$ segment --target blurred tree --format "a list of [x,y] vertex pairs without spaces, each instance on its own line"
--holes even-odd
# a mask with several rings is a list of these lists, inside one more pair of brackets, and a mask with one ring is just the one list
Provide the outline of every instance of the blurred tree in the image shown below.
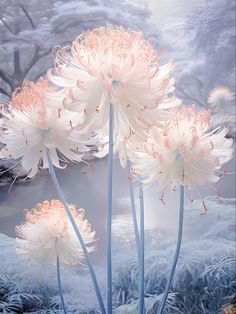
[[28,79],[35,80],[43,74],[52,64],[52,58],[50,58],[50,53],[53,46],[58,44],[63,45],[68,44],[82,32],[90,28],[107,24],[120,25],[136,30],[142,30],[148,36],[152,36],[156,37],[155,30],[151,26],[149,21],[150,13],[147,7],[146,1],[136,0],[85,0],[81,1],[73,0],[62,1],[56,0],[30,0],[1,0],[0,7],[0,93],[4,95],[9,96],[14,89],[22,84],[23,80]]
[[[163,26],[160,40],[163,42],[163,46],[167,49],[167,54],[173,58],[176,65],[176,70],[175,74],[177,94],[186,104],[190,104],[194,103],[200,106],[206,105],[209,94],[212,89],[219,86],[226,86],[233,92],[235,88],[235,0],[207,0],[205,4],[197,8],[188,16],[184,18],[169,18],[164,28]],[[229,106],[233,105],[230,102]]]
[[194,47],[196,51],[196,56],[200,57],[203,60],[199,77],[203,83],[203,93],[208,94],[209,90],[220,85],[225,85],[233,90],[235,87],[235,41],[236,37],[235,30],[235,0],[207,0],[206,5],[195,10],[187,21],[186,25],[187,31],[191,37],[190,45]]

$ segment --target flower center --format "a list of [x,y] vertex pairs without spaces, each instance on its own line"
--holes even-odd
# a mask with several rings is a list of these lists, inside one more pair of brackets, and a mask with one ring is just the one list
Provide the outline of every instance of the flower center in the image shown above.
[[118,80],[113,80],[112,83],[112,88],[115,88],[113,89],[119,88],[121,82]]
[[41,132],[44,142],[45,141],[49,140],[49,137],[52,130],[53,129],[49,127],[48,129],[42,129]]

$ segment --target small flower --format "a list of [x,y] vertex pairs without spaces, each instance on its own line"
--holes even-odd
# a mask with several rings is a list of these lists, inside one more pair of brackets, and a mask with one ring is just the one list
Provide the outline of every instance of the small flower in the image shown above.
[[89,138],[86,130],[74,129],[80,122],[81,117],[78,113],[74,113],[63,109],[48,109],[44,93],[51,93],[52,89],[45,80],[40,79],[37,83],[27,82],[23,84],[22,88],[19,88],[13,93],[11,102],[6,106],[2,106],[0,112],[3,116],[0,122],[0,141],[6,146],[0,150],[0,158],[9,159],[13,159],[19,161],[30,179],[36,174],[40,165],[44,168],[48,167],[46,152],[46,148],[49,149],[52,161],[55,167],[61,168],[60,159],[63,156],[72,161],[81,161],[85,152],[90,151],[87,145],[95,143],[95,138]]
[[[208,99],[208,103],[213,107],[217,107],[222,106],[226,103],[228,103],[234,100],[234,93],[232,93],[228,87],[223,86],[219,86],[211,90]],[[223,108],[218,108],[221,109],[223,111],[225,110],[224,106]]]
[[[47,201],[37,204],[35,209],[25,211],[25,221],[22,225],[16,226],[16,232],[17,236],[16,241],[16,253],[23,258],[28,259],[35,259],[42,263],[50,263],[55,264],[58,256],[61,263],[71,265],[81,264],[84,258],[83,251],[62,203],[58,200],[52,200],[51,202]],[[82,209],[75,210],[75,205],[70,205],[70,209],[87,247],[89,253],[94,250],[94,238],[95,232],[91,232],[91,227],[85,218],[85,211]]]
[[[72,47],[59,48],[55,55],[55,67],[48,72],[48,78],[52,83],[66,91],[67,95],[63,102],[64,107],[73,111],[84,112],[84,118],[83,125],[89,125],[97,129],[107,126],[110,102],[113,106],[114,116],[114,128],[121,138],[128,138],[131,132],[141,133],[161,119],[164,109],[177,106],[179,102],[174,98],[174,80],[170,75],[174,66],[170,63],[160,66],[160,57],[155,52],[151,44],[144,40],[142,32],[128,32],[120,27],[114,28],[110,26],[91,30],[81,35],[72,43]],[[57,92],[48,96],[52,107],[58,107],[58,102],[53,99],[61,99]]]
[[134,173],[140,175],[145,184],[159,183],[159,190],[162,191],[170,185],[174,191],[179,185],[183,185],[191,190],[193,184],[202,185],[207,182],[217,182],[220,177],[214,173],[231,159],[233,151],[232,146],[232,139],[225,138],[227,132],[227,128],[212,130],[209,121],[209,112],[205,110],[197,113],[194,107],[188,108],[183,106],[175,117],[166,123],[165,129],[161,129],[157,127],[151,128],[148,139],[146,140],[141,148],[136,149],[131,158],[134,163]]

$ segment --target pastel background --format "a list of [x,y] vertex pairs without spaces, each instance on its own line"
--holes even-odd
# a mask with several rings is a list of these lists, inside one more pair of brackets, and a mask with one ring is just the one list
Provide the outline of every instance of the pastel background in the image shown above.
[[[51,50],[53,46],[70,44],[75,37],[87,29],[106,24],[122,25],[131,29],[143,31],[146,37],[151,39],[158,50],[162,50],[163,62],[171,58],[175,63],[176,95],[187,105],[195,104],[199,109],[203,106],[211,108],[216,125],[222,122],[229,127],[229,137],[235,138],[235,99],[224,94],[215,106],[210,105],[208,99],[213,89],[223,86],[235,94],[235,2],[230,0],[180,1],[168,0],[135,1],[103,0],[66,1],[46,0],[16,1],[0,0],[0,100],[8,99],[12,91],[26,79],[35,80],[43,75],[52,64]],[[215,314],[232,301],[235,288],[234,232],[235,218],[235,174],[235,162],[234,158],[223,170],[226,174],[215,187],[208,185],[187,194],[183,245],[172,292],[166,313]],[[15,226],[24,220],[23,209],[33,207],[38,202],[57,197],[55,189],[46,171],[40,171],[36,178],[24,182],[16,181],[9,192],[9,187],[16,174],[16,170],[11,170],[0,177],[0,313],[42,313],[48,309],[54,313],[59,313],[55,274],[48,269],[39,274],[34,265],[25,268],[15,255],[14,244]],[[162,204],[156,186],[145,190],[146,254],[146,289],[149,296],[149,313],[154,313],[166,268],[173,257],[178,219],[178,192],[165,193],[164,199],[166,204]],[[96,252],[92,255],[102,287],[105,291],[106,197],[107,158],[100,160],[90,160],[91,168],[85,165],[69,165],[67,169],[56,171],[66,197],[68,201],[84,208],[88,219],[96,233],[98,241]],[[114,296],[116,304],[122,309],[116,313],[137,313],[126,306],[137,296],[137,272],[133,230],[131,220],[127,172],[119,166],[119,161],[115,159],[114,168],[113,224],[114,252]],[[98,308],[87,270],[65,269],[63,277],[66,300],[75,313],[93,313]],[[208,213],[203,215],[202,199],[207,203]],[[3,171],[12,164],[0,162],[0,167]],[[47,294],[48,302],[44,302]],[[14,303],[16,307],[8,307]]]

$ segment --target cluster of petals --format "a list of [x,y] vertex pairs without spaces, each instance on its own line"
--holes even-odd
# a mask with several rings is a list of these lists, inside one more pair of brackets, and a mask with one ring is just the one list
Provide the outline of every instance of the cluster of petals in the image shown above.
[[[16,251],[18,255],[25,259],[31,259],[43,264],[48,263],[55,264],[58,256],[61,263],[69,265],[83,264],[84,255],[82,249],[63,205],[58,199],[37,204],[36,207],[30,210],[25,210],[25,222],[15,228],[17,236],[16,241]],[[94,251],[95,232],[91,230],[91,226],[85,218],[85,211],[81,209],[76,210],[75,205],[70,205],[70,210],[79,229],[89,252]]]
[[204,110],[197,112],[194,106],[190,108],[182,106],[177,115],[166,123],[165,129],[161,129],[155,126],[150,129],[148,138],[141,147],[134,147],[131,158],[134,163],[133,172],[141,177],[143,182],[148,185],[153,183],[158,182],[160,192],[170,186],[174,191],[180,184],[190,189],[194,185],[202,185],[208,182],[216,183],[220,177],[216,172],[227,162],[232,158],[233,149],[232,146],[232,139],[226,139],[227,129],[219,127],[215,129],[211,128],[209,111]]
[[[167,121],[176,114],[176,108],[172,108],[172,109],[160,111],[156,116],[156,110],[153,110],[148,113],[153,118],[155,117],[156,121],[151,124],[153,125],[146,125],[144,129],[140,129],[139,132],[134,132],[130,127],[129,131],[129,135],[127,132],[127,137],[122,136],[122,130],[113,127],[113,152],[114,156],[117,156],[120,162],[120,164],[124,169],[127,165],[127,160],[129,155],[129,151],[133,149],[133,145],[140,145],[147,139],[148,135],[148,130],[154,125],[160,128],[164,128],[164,122]],[[109,130],[107,125],[101,129],[97,130],[98,148],[98,152],[94,154],[97,158],[102,158],[108,154],[109,142]],[[121,129],[124,125],[120,125]]]
[[[126,31],[121,27],[108,26],[94,29],[82,34],[73,42],[71,47],[58,48],[55,52],[55,67],[48,71],[48,79],[53,85],[58,87],[60,91],[47,95],[50,106],[58,108],[63,103],[64,108],[84,114],[83,125],[89,125],[98,130],[107,126],[108,122],[110,104],[112,104],[114,117],[114,129],[119,132],[118,137],[126,140],[132,133],[145,133],[148,128],[157,122],[168,116],[165,110],[177,106],[179,102],[174,95],[174,79],[170,76],[174,66],[170,63],[160,66],[160,59],[150,42],[145,41],[141,32]],[[61,100],[65,92],[67,96]]]
[[0,120],[0,140],[4,145],[0,152],[0,158],[7,159],[13,159],[19,161],[29,177],[33,177],[37,173],[39,165],[46,169],[48,165],[46,150],[47,148],[49,152],[54,166],[58,167],[62,167],[60,161],[66,162],[68,160],[80,162],[85,152],[89,151],[88,145],[93,145],[95,142],[95,137],[89,137],[85,129],[82,130],[75,127],[81,122],[81,116],[77,113],[72,112],[65,109],[56,109],[48,108],[45,93],[51,93],[55,90],[50,87],[48,83],[41,78],[37,83],[29,82],[25,82],[21,88],[17,88],[15,92],[13,92],[11,101],[7,104],[2,105],[0,112],[2,116]]

